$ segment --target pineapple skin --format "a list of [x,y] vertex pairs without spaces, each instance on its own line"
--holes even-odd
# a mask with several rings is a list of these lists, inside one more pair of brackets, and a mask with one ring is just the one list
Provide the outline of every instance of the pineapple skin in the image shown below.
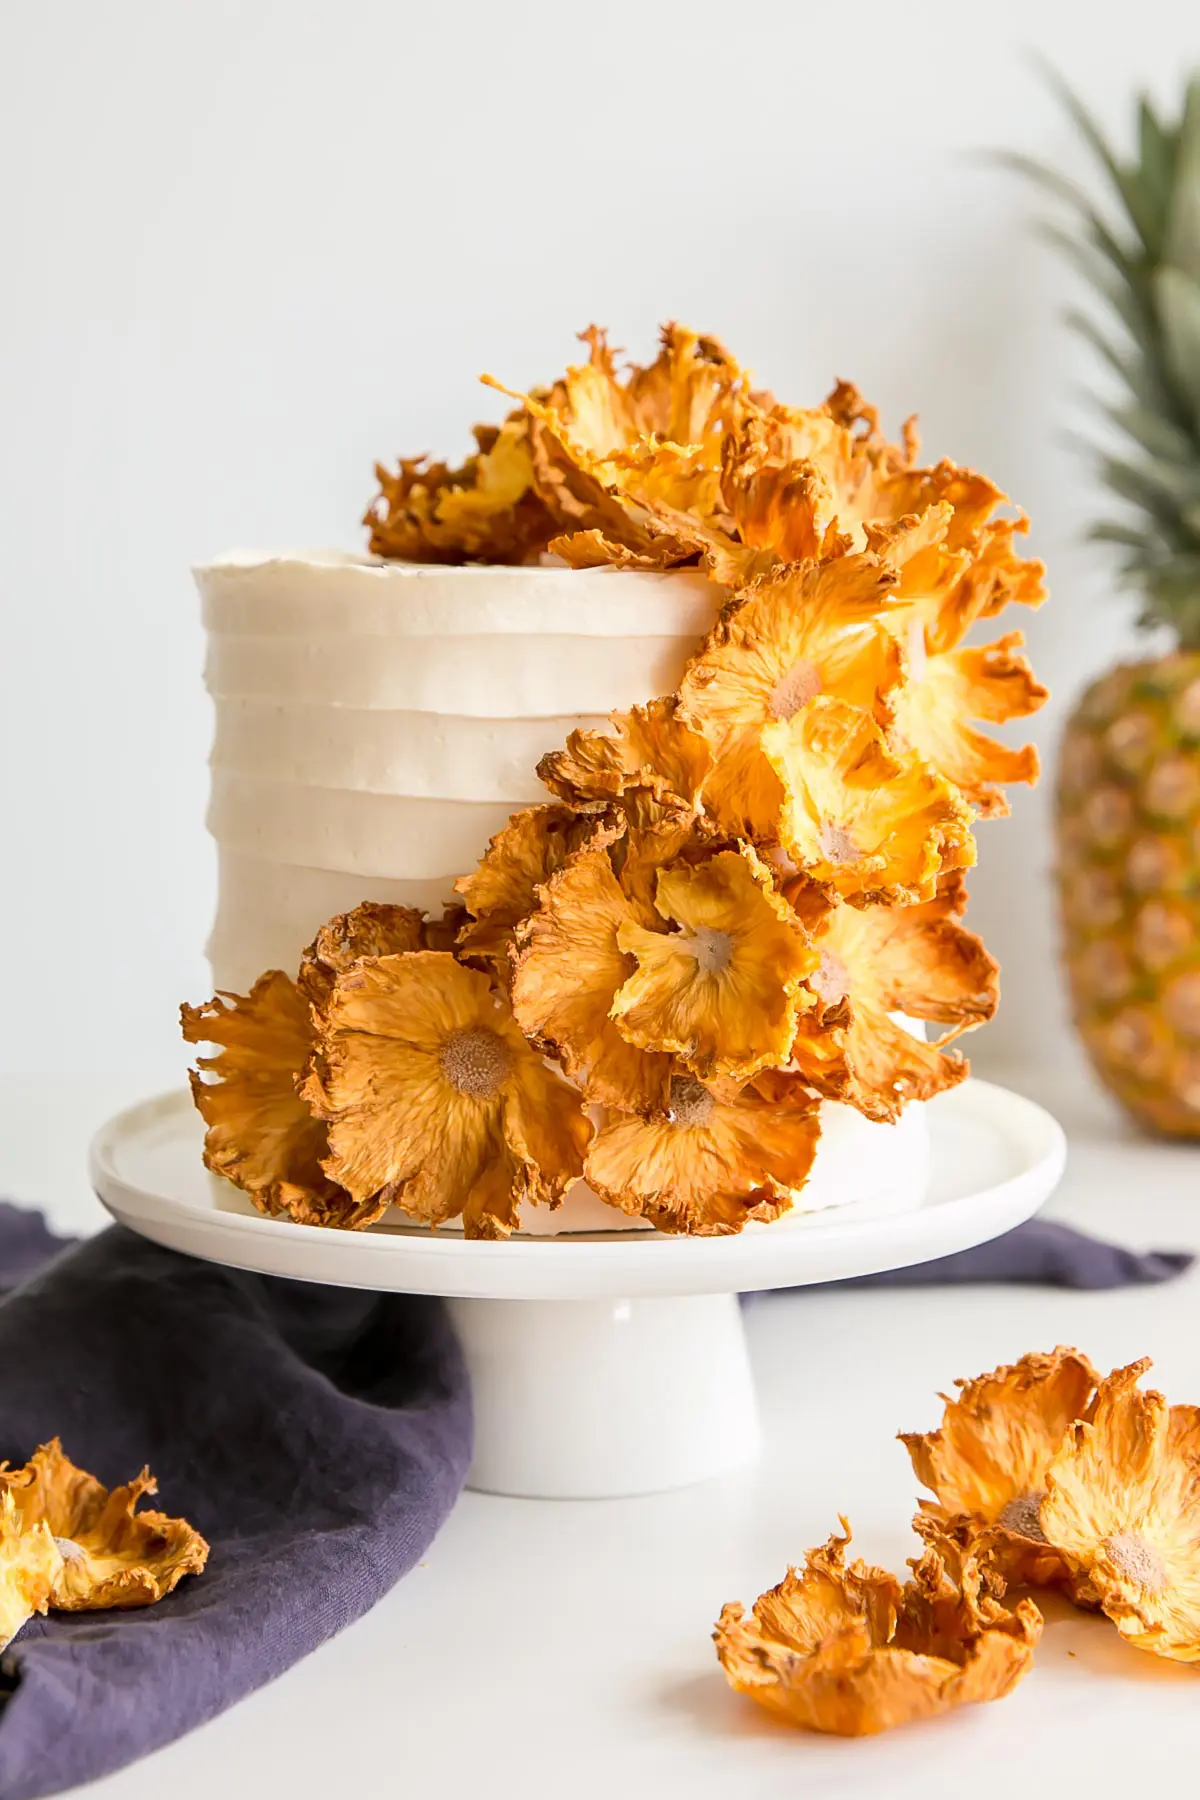
[[1144,1128],[1173,1137],[1200,1140],[1200,651],[1177,651],[1160,658],[1118,666],[1088,688],[1067,724],[1060,757],[1056,797],[1056,873],[1063,947],[1075,1023],[1100,1080]]

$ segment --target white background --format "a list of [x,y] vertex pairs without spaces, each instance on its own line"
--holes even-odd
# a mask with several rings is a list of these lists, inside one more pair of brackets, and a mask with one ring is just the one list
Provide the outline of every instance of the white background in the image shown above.
[[[974,153],[1016,146],[1090,177],[1083,152],[1028,62],[1033,47],[1062,67],[1109,127],[1127,134],[1136,81],[1174,105],[1185,67],[1200,62],[1200,13],[1192,4],[1022,3],[784,3],[408,5],[391,0],[78,1],[5,7],[0,27],[0,549],[3,601],[0,1056],[4,1072],[102,1072],[134,1093],[175,1078],[177,1001],[209,992],[200,950],[213,906],[213,860],[202,823],[209,725],[190,563],[236,545],[357,544],[375,455],[464,448],[468,423],[495,410],[472,377],[486,367],[517,385],[555,373],[573,352],[572,332],[595,318],[634,352],[650,351],[656,322],[671,315],[721,336],[784,398],[815,402],[838,374],[857,380],[892,425],[918,409],[928,450],[984,468],[1030,511],[1055,598],[1029,626],[1038,669],[1057,692],[1036,733],[1052,746],[1071,695],[1130,639],[1104,560],[1078,543],[1098,496],[1064,436],[1083,422],[1076,389],[1094,373],[1056,320],[1073,281],[1033,235],[1038,197]],[[984,836],[972,918],[1005,965],[1005,1004],[978,1061],[1059,1058],[1067,1043],[1054,976],[1046,787]]]

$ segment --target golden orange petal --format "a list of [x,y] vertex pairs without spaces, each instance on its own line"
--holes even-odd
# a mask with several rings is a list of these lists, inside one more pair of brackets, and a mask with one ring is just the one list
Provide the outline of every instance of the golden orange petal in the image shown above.
[[404,953],[427,947],[424,915],[415,908],[366,901],[350,911],[333,917],[325,924],[303,954],[296,986],[311,1006],[323,1007],[336,976],[362,958]]
[[147,1469],[127,1485],[108,1490],[94,1477],[69,1462],[57,1437],[39,1448],[23,1469],[0,1468],[0,1485],[13,1502],[26,1530],[44,1527],[53,1537],[62,1558],[48,1603],[57,1610],[75,1611],[148,1606],[172,1591],[185,1576],[203,1571],[210,1546],[185,1520],[136,1509],[141,1496],[156,1492],[156,1484]]
[[515,811],[501,831],[494,835],[475,870],[454,883],[470,917],[458,934],[458,954],[489,969],[502,984],[508,983],[510,949],[515,928],[537,905],[537,889],[577,850],[603,829],[597,819],[556,803]]
[[661,804],[692,807],[711,764],[711,752],[705,738],[681,720],[675,699],[669,696],[611,715],[611,730],[604,732],[578,728],[570,733],[565,749],[547,754],[538,764],[539,779],[562,800],[576,806],[613,803],[632,790],[643,790]]
[[814,1099],[797,1090],[778,1100],[765,1099],[753,1086],[740,1089],[728,1082],[702,1083],[683,1073],[673,1076],[666,1110],[647,1118],[610,1115],[594,1139],[585,1162],[585,1178],[594,1191],[628,1214],[648,1218],[660,1231],[723,1236],[740,1230],[748,1222],[773,1220],[792,1207],[809,1174],[820,1131]]
[[719,1659],[732,1686],[789,1724],[845,1736],[871,1735],[918,1719],[940,1715],[962,1704],[1001,1698],[1027,1672],[1042,1625],[1041,1615],[1027,1599],[1010,1614],[985,1595],[971,1563],[947,1552],[964,1585],[951,1580],[945,1558],[932,1548],[914,1566],[914,1578],[903,1586],[885,1570],[843,1560],[850,1530],[842,1520],[844,1534],[809,1554],[803,1571],[792,1569],[778,1586],[759,1598],[749,1616],[736,1603],[724,1607],[714,1635]]
[[600,846],[579,851],[542,887],[537,908],[519,929],[511,995],[516,1021],[530,1039],[561,1057],[568,1074],[582,1085],[590,1101],[641,1111],[663,1104],[670,1067],[667,1055],[650,1055],[626,1041],[609,1016],[615,995],[635,965],[619,947],[618,929],[639,916],[614,875],[607,848]]
[[447,563],[473,561],[508,564],[529,561],[545,548],[554,533],[554,522],[534,489],[527,420],[517,411],[501,427],[475,426],[477,452],[458,470],[423,458],[402,460],[395,473],[380,465],[375,468],[380,490],[363,519],[370,529],[370,550],[378,556],[409,561]]
[[745,1080],[761,1069],[787,1061],[798,1007],[809,1002],[801,984],[817,963],[808,936],[750,845],[735,850],[720,850],[698,865],[676,864],[660,871],[655,899],[659,915],[681,928],[665,934],[629,918],[617,928],[617,945],[635,958],[637,966],[616,993],[611,1014],[624,1037],[642,1049],[676,1054],[701,1078],[718,1075]]
[[0,1474],[0,1650],[4,1649],[34,1613],[45,1614],[62,1573],[63,1558],[45,1522],[27,1522],[15,1503]]

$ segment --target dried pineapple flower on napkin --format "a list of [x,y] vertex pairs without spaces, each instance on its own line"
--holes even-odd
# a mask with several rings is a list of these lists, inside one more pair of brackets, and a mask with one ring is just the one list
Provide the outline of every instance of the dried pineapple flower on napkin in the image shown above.
[[1030,1600],[1022,1600],[1011,1612],[1000,1605],[972,1555],[929,1531],[926,1553],[912,1564],[913,1578],[903,1584],[885,1569],[844,1560],[851,1531],[843,1518],[842,1533],[809,1554],[803,1571],[792,1569],[778,1586],[761,1596],[748,1616],[736,1602],[724,1606],[714,1634],[718,1656],[731,1685],[788,1723],[843,1736],[869,1735],[918,1719],[939,1715],[965,1703],[1001,1698],[1029,1671],[1043,1618]]
[[0,1467],[0,1488],[7,1521],[12,1507],[27,1537],[35,1533],[49,1534],[60,1561],[49,1592],[49,1604],[54,1610],[79,1611],[149,1606],[170,1593],[186,1575],[200,1573],[205,1566],[210,1546],[186,1521],[152,1511],[136,1512],[141,1496],[156,1493],[157,1485],[146,1468],[131,1482],[111,1490],[67,1459],[57,1438],[40,1447],[23,1469]]
[[1048,1354],[1033,1353],[972,1380],[959,1380],[957,1397],[946,1397],[942,1426],[929,1433],[900,1433],[918,1477],[935,1498],[921,1500],[922,1514],[948,1528],[963,1526],[967,1536],[981,1537],[980,1549],[1010,1583],[1071,1586],[1071,1570],[1042,1524],[1040,1513],[1052,1464],[1074,1422],[1090,1416],[1098,1375],[1087,1358],[1076,1349],[1060,1346]]
[[45,1520],[27,1521],[6,1487],[0,1486],[0,1650],[4,1649],[34,1613],[45,1613],[63,1573],[64,1558]]

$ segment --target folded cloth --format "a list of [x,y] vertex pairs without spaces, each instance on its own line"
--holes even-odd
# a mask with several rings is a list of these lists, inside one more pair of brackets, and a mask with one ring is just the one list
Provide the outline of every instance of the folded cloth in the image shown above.
[[268,1681],[373,1605],[422,1556],[459,1494],[471,1456],[471,1411],[466,1372],[442,1302],[422,1297],[381,1296],[262,1277],[175,1255],[117,1226],[82,1244],[63,1248],[36,1216],[0,1207],[0,1337],[0,1456],[22,1464],[38,1443],[60,1434],[69,1457],[111,1485],[129,1479],[147,1462],[161,1485],[155,1507],[187,1518],[212,1544],[207,1569],[149,1610],[52,1615],[29,1622],[0,1659],[0,1797],[31,1800],[98,1777],[177,1737]]
[[837,1286],[895,1287],[969,1283],[1013,1283],[1096,1290],[1167,1281],[1187,1270],[1195,1260],[1191,1253],[1159,1251],[1139,1253],[1100,1240],[1057,1222],[1033,1218],[994,1240],[970,1249],[913,1266],[857,1277]]

